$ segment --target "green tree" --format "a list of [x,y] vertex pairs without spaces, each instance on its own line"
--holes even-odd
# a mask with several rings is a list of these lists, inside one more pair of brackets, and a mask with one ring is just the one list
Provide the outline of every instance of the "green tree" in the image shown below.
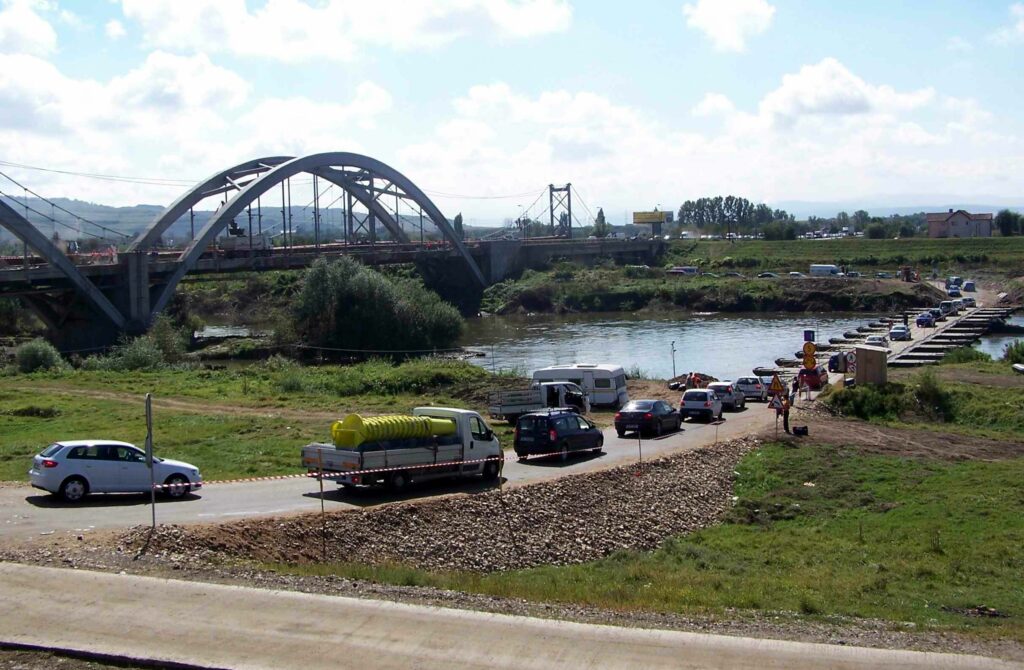
[[872,239],[884,239],[886,236],[886,228],[881,224],[877,223],[873,223],[867,227],[865,231],[865,237]]
[[602,238],[607,237],[612,227],[607,223],[603,208],[600,208],[596,216],[592,232],[595,237]]
[[1020,215],[1007,209],[1003,209],[997,213],[994,221],[1002,236],[1009,236],[1017,233],[1020,229]]
[[868,212],[864,210],[858,210],[853,213],[852,219],[857,230],[860,230],[865,228],[870,220],[870,216]]
[[463,218],[461,212],[457,214],[453,220],[453,226],[456,237],[460,240],[464,240],[465,236],[463,224]]

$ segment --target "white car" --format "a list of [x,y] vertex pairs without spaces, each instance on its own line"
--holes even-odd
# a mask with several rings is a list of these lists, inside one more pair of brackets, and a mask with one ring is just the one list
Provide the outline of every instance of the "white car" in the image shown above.
[[865,345],[879,347],[888,350],[889,341],[885,336],[881,335],[871,335],[866,338]]
[[[69,502],[78,502],[90,493],[131,492],[150,492],[151,476],[145,462],[145,452],[129,443],[107,440],[77,440],[53,443],[35,457],[29,473],[32,486],[62,497]],[[179,498],[202,486],[202,478],[197,467],[184,462],[154,457],[152,482],[161,486],[160,491],[171,498]]]
[[708,421],[715,419],[721,419],[723,408],[721,400],[713,390],[707,389],[689,389],[684,392],[680,400],[679,413],[682,418],[703,418]]
[[707,388],[714,391],[719,397],[725,407],[732,411],[737,411],[745,407],[745,398],[743,393],[730,382],[726,381],[724,382],[715,382],[708,384]]
[[762,382],[758,377],[742,377],[737,379],[734,385],[739,391],[743,393],[745,399],[751,399],[763,402],[767,401],[767,385]]

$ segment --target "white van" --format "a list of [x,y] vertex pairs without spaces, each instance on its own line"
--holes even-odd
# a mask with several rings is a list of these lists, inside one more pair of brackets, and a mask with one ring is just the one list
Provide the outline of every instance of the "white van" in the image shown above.
[[622,367],[614,364],[577,364],[548,366],[533,372],[533,382],[566,381],[575,383],[588,393],[591,405],[604,405],[618,408],[629,401],[626,385],[626,376]]
[[840,274],[840,269],[835,264],[810,264],[809,275],[813,277],[835,276]]

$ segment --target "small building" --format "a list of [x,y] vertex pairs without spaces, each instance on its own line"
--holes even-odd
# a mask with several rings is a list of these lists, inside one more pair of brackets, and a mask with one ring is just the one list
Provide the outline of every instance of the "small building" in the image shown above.
[[871,384],[882,385],[887,384],[887,363],[888,349],[869,345],[857,345],[855,349],[856,353],[854,378],[857,385]]
[[993,217],[992,213],[971,214],[964,210],[956,210],[950,209],[945,213],[928,213],[926,216],[929,238],[943,238],[992,237],[992,230]]

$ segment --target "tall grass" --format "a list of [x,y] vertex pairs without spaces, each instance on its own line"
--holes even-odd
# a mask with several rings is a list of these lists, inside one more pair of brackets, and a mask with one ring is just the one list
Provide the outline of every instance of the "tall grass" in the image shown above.
[[1018,340],[1005,346],[1002,359],[1012,364],[1024,364],[1024,340]]

